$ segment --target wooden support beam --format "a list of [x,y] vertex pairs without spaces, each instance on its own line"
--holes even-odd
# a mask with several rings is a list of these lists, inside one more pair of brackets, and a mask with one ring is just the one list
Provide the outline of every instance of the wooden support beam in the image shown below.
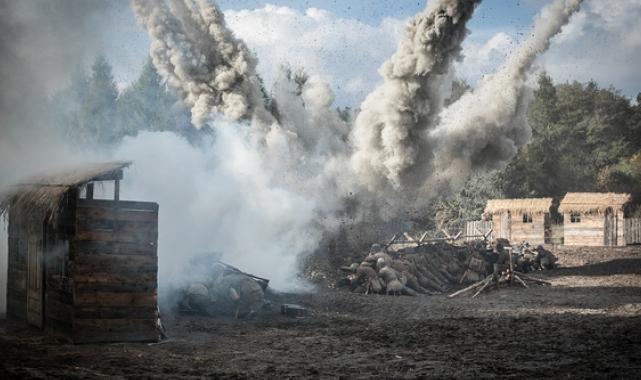
[[120,180],[115,180],[114,185],[114,199],[115,201],[119,201],[120,197]]
[[408,238],[408,241],[412,242],[416,242],[416,240],[410,235],[408,234],[410,233],[404,232],[403,235],[407,240]]
[[397,238],[397,234],[395,234],[389,241],[385,246],[385,247],[389,247],[390,245],[394,243],[394,242]]
[[94,184],[92,183],[88,183],[86,186],[86,199],[89,200],[93,199],[94,193]]

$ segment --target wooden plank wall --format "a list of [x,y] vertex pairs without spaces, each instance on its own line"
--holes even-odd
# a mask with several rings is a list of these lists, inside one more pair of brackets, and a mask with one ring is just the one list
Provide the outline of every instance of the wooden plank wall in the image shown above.
[[625,220],[625,240],[626,244],[630,245],[635,244],[641,244],[641,218],[629,218]]
[[0,290],[0,319],[4,319],[6,316],[6,296],[7,294],[6,281],[8,270],[8,233],[7,229],[8,225],[8,220],[3,216],[0,220]]
[[16,207],[12,207],[9,212],[8,241],[8,266],[7,289],[7,317],[26,321],[27,309],[27,267],[28,231],[22,226],[24,225],[21,210]]
[[501,237],[502,218],[501,214],[493,214],[492,217],[492,222],[493,228],[492,239],[497,238],[503,237],[502,235]]
[[604,215],[596,213],[586,214],[581,213],[581,221],[578,223],[571,223],[571,214],[567,213],[564,216],[564,245],[575,246],[604,246]]
[[545,243],[556,245],[563,245],[564,243],[564,225],[562,224],[551,224],[550,227],[549,237],[549,241]]
[[615,215],[616,219],[617,235],[617,246],[624,246],[626,245],[625,236],[625,221],[624,214],[623,210],[618,210]]
[[94,200],[79,200],[77,205],[76,234],[71,246],[72,274],[74,282],[73,294],[74,308],[73,334],[74,342],[83,343],[92,342],[156,341],[158,337],[157,323],[157,272],[158,204],[152,203]]
[[511,238],[510,242],[514,244],[519,244],[524,241],[526,241],[533,245],[544,244],[545,242],[545,213],[536,213],[532,214],[532,223],[523,223],[523,213],[513,212],[511,220]]

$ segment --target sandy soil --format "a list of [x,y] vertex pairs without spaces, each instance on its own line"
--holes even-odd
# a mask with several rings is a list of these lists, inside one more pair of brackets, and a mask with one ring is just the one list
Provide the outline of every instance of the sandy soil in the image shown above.
[[441,296],[402,297],[368,296],[328,290],[308,295],[287,295],[281,301],[300,303],[310,308],[312,315],[304,319],[291,319],[273,312],[250,321],[192,316],[168,316],[164,318],[170,339],[160,344],[118,344],[77,346],[61,343],[24,328],[0,321],[0,378],[38,378],[54,376],[68,378],[210,378],[214,377],[235,378],[491,378],[641,378],[641,246],[622,249],[561,249],[558,253],[563,268],[535,274],[552,282],[553,286],[533,286],[528,289],[508,288],[483,294],[475,299],[464,296],[452,299]]

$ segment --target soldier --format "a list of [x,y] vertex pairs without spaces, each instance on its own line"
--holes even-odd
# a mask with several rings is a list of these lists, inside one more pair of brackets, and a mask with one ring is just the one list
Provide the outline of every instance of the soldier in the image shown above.
[[264,302],[264,291],[257,281],[243,273],[233,271],[229,272],[224,272],[213,284],[213,298],[217,309],[224,313],[228,313],[234,311],[235,318],[246,316],[250,316],[257,312]]
[[543,270],[549,269],[553,269],[556,265],[557,258],[551,252],[547,250],[540,244],[536,249],[536,253],[535,260],[536,264]]
[[502,241],[495,239],[491,243],[492,251],[496,257],[496,261],[493,265],[493,280],[498,290],[500,276],[502,271],[509,269],[509,260],[510,260],[508,252],[504,249],[504,245]]
[[233,314],[236,318],[253,315],[264,303],[264,291],[267,284],[261,284],[251,276],[217,261],[208,269],[206,281],[195,281],[185,288],[180,306],[208,315],[223,314]]

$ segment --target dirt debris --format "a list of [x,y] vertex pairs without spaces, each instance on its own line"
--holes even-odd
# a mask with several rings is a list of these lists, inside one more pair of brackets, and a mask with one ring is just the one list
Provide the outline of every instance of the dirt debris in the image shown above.
[[[0,322],[0,378],[62,377],[71,379],[90,378],[181,378],[194,379],[218,377],[243,379],[248,378],[482,378],[511,377],[520,379],[559,378],[639,378],[641,374],[641,271],[641,246],[622,249],[564,249],[564,253],[554,250],[562,267],[535,274],[552,283],[552,287],[507,288],[472,299],[468,297],[449,299],[444,295],[408,297],[371,296],[330,289],[308,294],[282,295],[281,302],[301,304],[312,312],[306,319],[287,318],[278,312],[251,320],[236,320],[231,317],[168,315],[165,320],[169,342],[161,345],[132,344],[86,345],[74,346],[41,336],[37,332]],[[592,281],[570,286],[576,278],[588,278]],[[578,266],[566,264],[583,259],[590,264]]]

